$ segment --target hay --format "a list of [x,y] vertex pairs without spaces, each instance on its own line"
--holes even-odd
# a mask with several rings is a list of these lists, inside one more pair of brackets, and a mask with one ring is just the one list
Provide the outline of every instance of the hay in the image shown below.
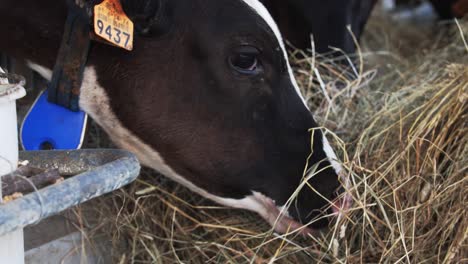
[[[464,22],[458,27],[452,25],[449,30],[437,31],[452,35],[447,42],[447,36],[416,41],[409,39],[410,45],[404,45],[400,38],[396,49],[384,36],[385,44],[378,43],[377,32],[383,28],[390,29],[386,21],[377,17],[371,23],[363,45],[363,51],[354,58],[366,63],[354,68],[318,56],[293,58],[297,75],[311,108],[315,110],[320,123],[336,134],[330,133],[352,183],[348,191],[353,195],[354,205],[347,214],[318,237],[300,238],[293,234],[282,236],[272,233],[269,226],[254,213],[221,207],[208,201],[149,170],[144,170],[138,181],[130,186],[94,202],[92,206],[99,209],[100,219],[96,229],[107,233],[113,240],[115,262],[120,263],[274,263],[333,263],[460,263],[467,260],[468,218],[466,208],[468,199],[467,176],[468,153],[466,116],[468,112],[466,104],[468,87],[468,50],[460,37],[468,31],[468,23]],[[409,27],[393,27],[388,36],[411,36]],[[433,32],[419,33],[418,36],[435,36]],[[398,52],[400,45],[405,46],[403,54]],[[441,41],[428,43],[432,39]]]

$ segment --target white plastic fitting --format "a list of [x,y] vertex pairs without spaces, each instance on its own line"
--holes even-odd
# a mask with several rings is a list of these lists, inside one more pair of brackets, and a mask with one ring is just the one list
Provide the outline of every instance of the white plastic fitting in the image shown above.
[[[23,97],[26,93],[22,83],[18,79],[18,83],[9,84],[8,78],[2,78],[0,75],[0,188],[1,186],[1,176],[2,176],[16,170],[18,161],[18,134],[17,125],[16,100]],[[1,237],[0,238],[0,263],[10,263],[15,264],[24,263],[24,251],[23,230],[21,229]],[[1,187],[0,190],[0,202],[4,202],[2,200]],[[0,73],[4,73],[3,69],[0,67]]]
[[[22,83],[9,84],[8,79],[0,77],[0,154],[0,176],[11,172],[15,170],[18,162],[18,140],[17,125],[16,104],[16,100],[23,97],[26,93]],[[4,73],[4,72],[0,67],[0,73]]]

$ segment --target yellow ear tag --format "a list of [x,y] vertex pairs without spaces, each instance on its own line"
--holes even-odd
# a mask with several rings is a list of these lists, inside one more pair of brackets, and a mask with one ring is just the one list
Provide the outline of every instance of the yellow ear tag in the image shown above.
[[94,31],[98,36],[115,45],[130,51],[133,49],[133,44],[134,26],[132,22],[123,11],[120,0],[104,0],[102,3],[94,7]]

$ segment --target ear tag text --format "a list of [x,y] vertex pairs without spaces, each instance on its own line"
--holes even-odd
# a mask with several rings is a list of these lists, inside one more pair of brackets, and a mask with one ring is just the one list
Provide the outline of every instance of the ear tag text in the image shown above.
[[104,0],[102,3],[94,7],[94,33],[106,41],[124,49],[131,51],[133,47],[134,26],[132,21],[127,16],[124,12],[120,2],[120,0]]

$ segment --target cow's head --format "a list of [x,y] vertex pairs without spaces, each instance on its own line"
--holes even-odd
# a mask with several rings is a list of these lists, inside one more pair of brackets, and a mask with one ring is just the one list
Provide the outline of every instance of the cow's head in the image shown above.
[[[309,166],[315,171],[309,182],[315,191],[305,185],[287,211],[292,218],[285,217],[277,224],[276,231],[285,232],[290,224],[293,228],[318,216],[328,200],[333,200],[339,186],[335,156],[320,130],[315,130],[313,136],[309,129],[318,127],[302,98],[288,62],[287,55],[278,29],[265,8],[256,0],[122,0],[124,10],[135,23],[137,33],[132,53],[97,43],[92,49],[82,91],[81,106],[108,131],[116,143],[135,152],[144,164],[160,171],[205,196],[225,205],[256,211],[273,224],[279,215],[280,210],[300,185],[307,160],[310,154]],[[312,223],[312,227],[321,227],[327,223],[326,218]],[[115,122],[108,122],[115,115]]]

